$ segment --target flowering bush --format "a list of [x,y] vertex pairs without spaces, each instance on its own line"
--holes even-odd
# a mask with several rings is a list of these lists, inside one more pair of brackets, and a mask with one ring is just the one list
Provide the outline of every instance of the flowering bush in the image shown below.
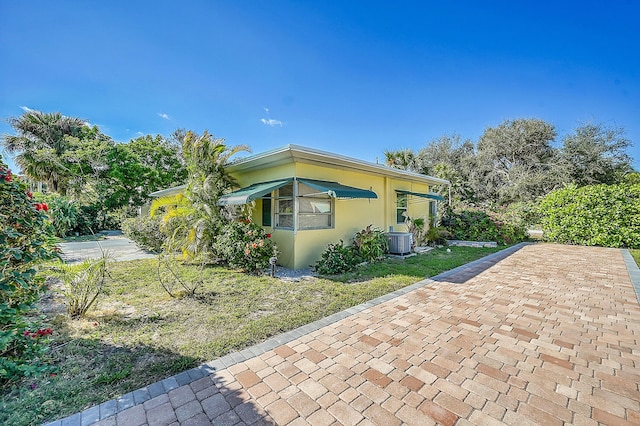
[[214,245],[215,254],[224,262],[232,267],[241,269],[248,272],[256,273],[260,273],[265,269],[269,267],[269,259],[277,254],[277,250],[274,243],[270,238],[270,234],[267,234],[262,227],[245,219],[240,221],[231,221],[222,226],[221,232]]
[[4,386],[24,376],[32,376],[47,369],[39,362],[46,348],[46,338],[53,330],[41,328],[39,322],[30,317],[33,306],[44,287],[42,279],[36,277],[35,265],[39,262],[56,256],[52,241],[53,229],[47,219],[45,212],[48,206],[33,202],[24,184],[16,180],[0,159],[0,386]]

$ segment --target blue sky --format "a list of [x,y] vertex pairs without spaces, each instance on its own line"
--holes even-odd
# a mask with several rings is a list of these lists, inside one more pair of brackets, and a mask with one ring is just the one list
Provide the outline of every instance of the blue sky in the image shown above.
[[[412,2],[340,1],[63,1],[0,1],[0,119],[19,115],[28,108],[84,118],[118,141],[125,142],[141,134],[168,134],[179,127],[201,132],[206,129],[233,144],[249,144],[255,153],[293,143],[373,161],[387,149],[419,148],[432,139],[451,132],[476,141],[487,126],[496,126],[506,119],[539,118],[555,124],[560,136],[589,121],[624,127],[635,146],[630,152],[640,170],[640,5],[633,1],[503,1]],[[12,133],[12,129],[2,120],[0,134]]]

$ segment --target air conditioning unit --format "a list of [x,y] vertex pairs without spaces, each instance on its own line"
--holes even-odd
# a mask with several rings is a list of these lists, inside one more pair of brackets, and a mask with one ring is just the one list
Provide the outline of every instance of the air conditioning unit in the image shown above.
[[386,234],[389,244],[389,254],[403,255],[411,253],[412,237],[413,237],[411,233],[394,232],[390,232]]

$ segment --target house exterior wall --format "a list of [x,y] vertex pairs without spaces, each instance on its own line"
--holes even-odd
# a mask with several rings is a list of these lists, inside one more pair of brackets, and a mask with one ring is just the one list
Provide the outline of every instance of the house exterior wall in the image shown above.
[[[351,244],[354,234],[370,224],[386,231],[393,227],[394,231],[406,231],[406,225],[396,223],[396,189],[425,193],[429,191],[428,184],[402,179],[396,179],[377,174],[323,165],[295,162],[234,175],[242,188],[255,183],[292,177],[313,179],[338,182],[341,184],[363,189],[369,189],[377,194],[378,199],[334,199],[334,227],[327,229],[292,230],[264,227],[270,233],[279,250],[278,263],[283,266],[295,269],[304,269],[315,263],[329,244],[343,240],[346,245]],[[408,196],[408,214],[412,217],[421,217],[428,218],[429,204],[427,199],[412,196]],[[262,200],[253,201],[252,218],[255,223],[262,223]]]
[[[404,224],[398,224],[396,218],[396,190],[403,190],[418,193],[429,193],[429,185],[423,183],[397,179],[389,179],[389,186],[387,194],[389,201],[386,205],[388,212],[388,220],[385,230],[389,230],[389,226],[393,226],[394,231],[399,232],[406,232],[408,227]],[[422,217],[428,223],[429,213],[429,199],[408,195],[408,215],[412,218],[417,218]]]

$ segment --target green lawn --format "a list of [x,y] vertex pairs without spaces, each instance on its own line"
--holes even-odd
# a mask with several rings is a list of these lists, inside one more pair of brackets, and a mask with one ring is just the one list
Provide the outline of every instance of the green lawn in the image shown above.
[[[51,299],[47,305],[49,325],[55,329],[50,352],[50,363],[56,368],[54,375],[24,381],[12,389],[4,389],[0,403],[0,425],[36,424],[57,419],[149,384],[225,354],[257,343],[267,338],[385,294],[492,253],[501,249],[451,247],[451,252],[439,249],[404,260],[391,260],[362,266],[357,272],[331,278],[287,282],[267,277],[253,277],[218,267],[207,268],[201,273],[204,283],[195,297],[170,298],[159,285],[156,260],[143,260],[110,264],[111,280],[97,307],[84,320],[69,320]],[[198,275],[199,271],[186,268],[182,274]]]

